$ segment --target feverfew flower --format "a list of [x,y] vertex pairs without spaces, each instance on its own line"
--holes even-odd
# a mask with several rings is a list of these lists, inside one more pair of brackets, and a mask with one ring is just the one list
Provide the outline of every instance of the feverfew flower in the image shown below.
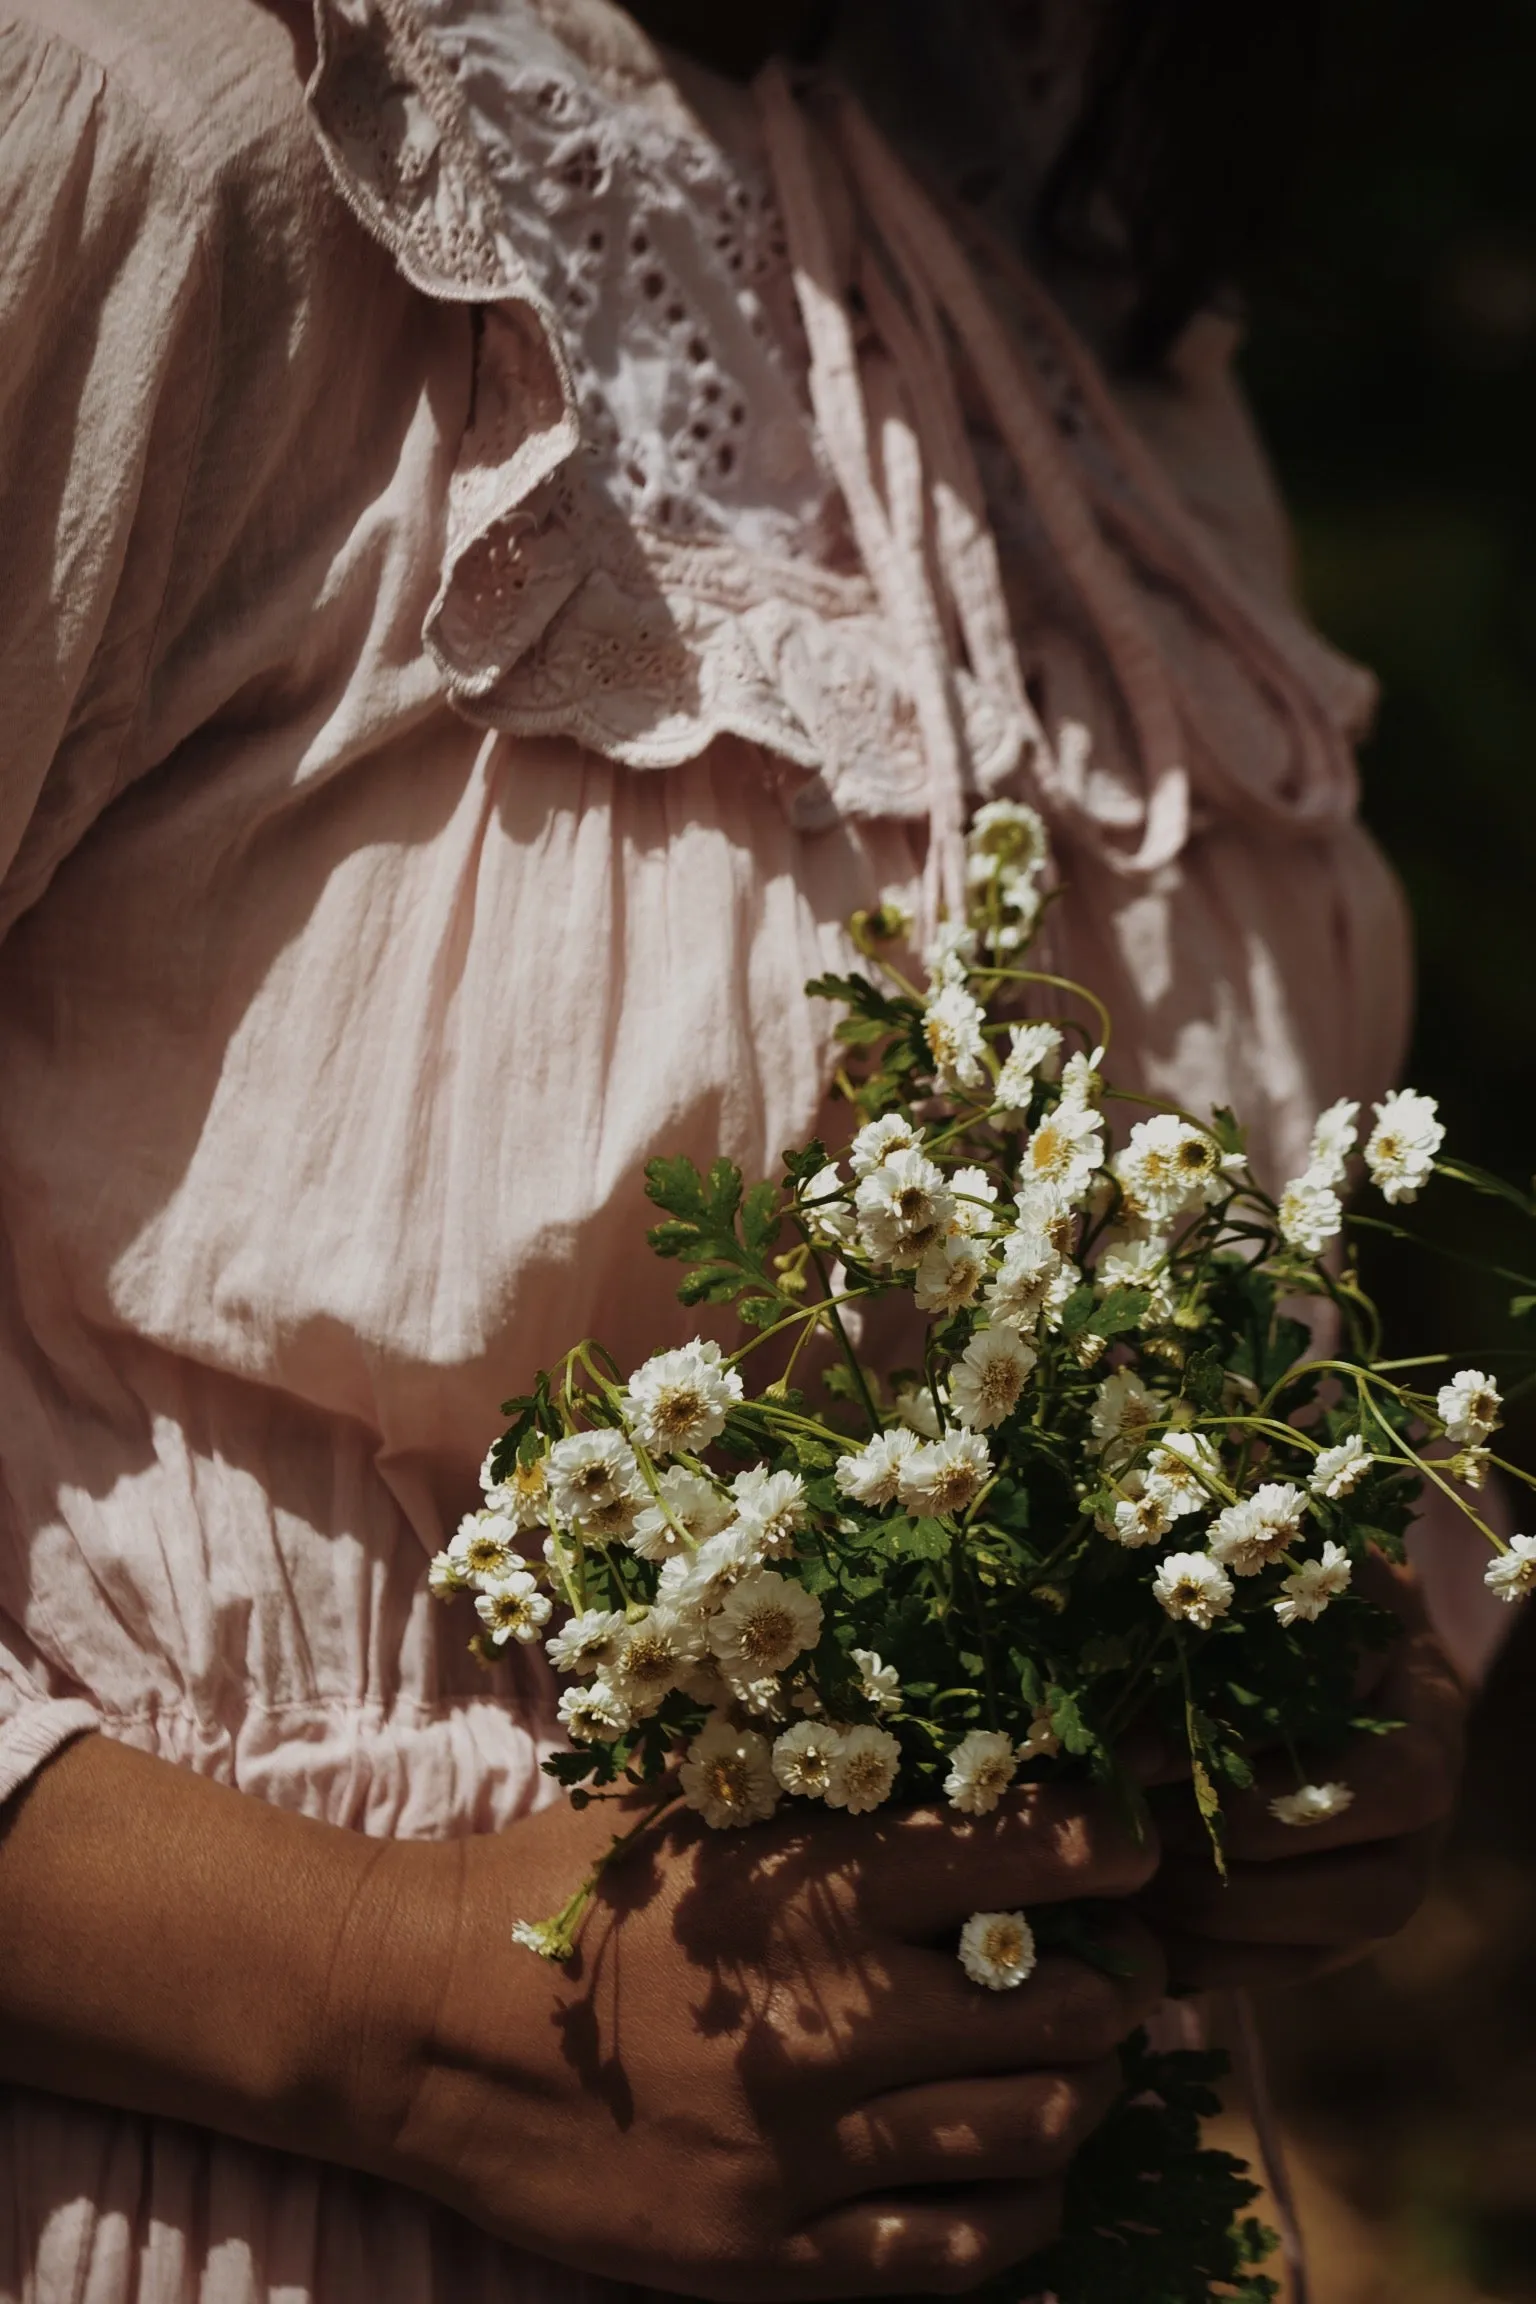
[[844,1731],[829,1723],[805,1719],[778,1737],[772,1749],[772,1772],[783,1791],[800,1797],[825,1798],[844,1745]]
[[707,1539],[725,1525],[731,1515],[729,1505],[709,1480],[678,1465],[662,1471],[657,1483],[666,1507],[652,1501],[637,1513],[628,1541],[630,1548],[648,1562],[659,1563]]
[[505,1478],[497,1478],[493,1469],[494,1448],[487,1453],[480,1470],[480,1482],[487,1509],[505,1517],[519,1530],[530,1530],[544,1525],[548,1509],[548,1496],[545,1463],[541,1456],[525,1462],[516,1459]]
[[1042,1121],[1024,1145],[1019,1174],[1020,1210],[1045,1222],[1081,1201],[1104,1158],[1103,1118],[1090,1104],[1064,1098]]
[[1332,1600],[1348,1589],[1351,1579],[1351,1564],[1343,1548],[1333,1541],[1327,1540],[1320,1559],[1305,1561],[1285,1579],[1282,1589],[1283,1597],[1274,1603],[1275,1612],[1281,1624],[1288,1629],[1298,1621],[1315,1621],[1325,1610]]
[[1330,1501],[1338,1501],[1349,1495],[1367,1475],[1374,1461],[1359,1433],[1351,1433],[1343,1442],[1320,1451],[1308,1482],[1309,1489],[1316,1495]]
[[1439,1388],[1437,1396],[1437,1412],[1445,1428],[1445,1437],[1456,1446],[1474,1447],[1480,1445],[1499,1423],[1502,1401],[1498,1386],[1493,1378],[1474,1368],[1457,1372],[1451,1382]]
[[849,1150],[849,1163],[856,1180],[861,1180],[898,1151],[920,1147],[920,1132],[915,1123],[897,1114],[888,1114],[861,1127],[855,1136]]
[[851,1660],[861,1673],[861,1693],[866,1701],[882,1712],[899,1710],[902,1700],[900,1681],[895,1668],[884,1663],[878,1652],[860,1648],[850,1650]]
[[924,1010],[923,1030],[940,1084],[950,1090],[979,1088],[986,1079],[983,1029],[984,1011],[961,982],[944,982]]
[[959,921],[943,921],[923,955],[924,963],[933,987],[938,988],[948,984],[963,984],[966,973],[975,964],[978,948],[978,938],[975,930]]
[[632,1712],[601,1677],[589,1685],[567,1688],[559,1699],[557,1714],[561,1727],[574,1743],[583,1744],[607,1741],[624,1732],[632,1723]]
[[715,1342],[695,1339],[690,1344],[652,1356],[630,1377],[627,1405],[629,1420],[642,1445],[654,1454],[696,1453],[711,1444],[723,1430],[728,1412],[743,1396],[742,1380],[735,1369],[723,1365],[720,1348]]
[[1292,1483],[1263,1483],[1252,1496],[1220,1512],[1206,1537],[1212,1557],[1240,1577],[1256,1574],[1302,1539],[1301,1521],[1306,1508],[1306,1494]]
[[864,1249],[872,1261],[901,1266],[918,1265],[929,1248],[948,1234],[955,1206],[942,1171],[918,1149],[897,1150],[862,1179],[855,1194]]
[[917,1307],[929,1315],[946,1314],[971,1305],[987,1269],[986,1251],[982,1243],[961,1233],[951,1235],[928,1249],[917,1268],[914,1291]]
[[950,1390],[955,1415],[962,1425],[973,1431],[989,1430],[1004,1420],[1017,1404],[1027,1378],[1037,1362],[1037,1354],[1011,1326],[983,1329],[975,1333],[951,1371]]
[[993,1990],[1013,1989],[1027,1980],[1035,1968],[1037,1957],[1034,1935],[1023,1912],[976,1912],[965,1923],[960,1936],[958,1958],[971,1981]]
[[893,1393],[892,1406],[902,1425],[921,1438],[938,1439],[943,1428],[929,1385],[909,1383],[897,1387]]
[[904,1461],[899,1478],[900,1501],[910,1510],[933,1517],[954,1516],[964,1511],[976,1498],[992,1471],[988,1447],[978,1432],[967,1430],[951,1433],[937,1441],[921,1445]]
[[1178,1515],[1173,1508],[1173,1492],[1167,1483],[1133,1474],[1126,1484],[1129,1492],[1116,1501],[1105,1531],[1126,1548],[1135,1549],[1153,1544],[1166,1535]]
[[1201,1630],[1208,1630],[1230,1607],[1234,1588],[1220,1564],[1201,1553],[1183,1552],[1169,1555],[1161,1563],[1152,1587],[1155,1598],[1170,1617],[1191,1623]]
[[952,1232],[979,1236],[991,1233],[995,1222],[992,1209],[998,1198],[998,1187],[982,1167],[963,1166],[953,1170],[949,1178],[949,1187],[956,1200],[951,1222]]
[[1183,1212],[1214,1199],[1224,1176],[1220,1148],[1210,1135],[1170,1113],[1160,1113],[1132,1128],[1125,1148],[1116,1158],[1113,1169],[1132,1214],[1154,1225],[1167,1225]]
[[1040,870],[1049,855],[1045,824],[1037,812],[1025,803],[1005,798],[986,802],[974,812],[967,832],[967,846],[971,858],[992,858],[1000,869],[1028,874]]
[[1056,1026],[1045,1023],[1031,1023],[1013,1027],[1010,1048],[1001,1068],[994,1093],[994,1102],[1000,1118],[1022,1120],[1030,1103],[1036,1079],[1053,1065],[1062,1045],[1062,1034]]
[[825,1795],[828,1805],[854,1814],[867,1813],[881,1805],[890,1795],[900,1763],[900,1745],[891,1732],[873,1725],[858,1725],[846,1731]]
[[1344,1098],[1336,1102],[1319,1115],[1312,1134],[1307,1173],[1316,1182],[1337,1188],[1345,1178],[1348,1158],[1356,1147],[1359,1104]]
[[1343,1206],[1336,1190],[1309,1173],[1286,1184],[1279,1204],[1278,1225],[1285,1244],[1296,1252],[1311,1257],[1320,1256],[1343,1227]]
[[447,1600],[467,1589],[466,1579],[457,1566],[450,1551],[445,1549],[434,1554],[430,1560],[427,1578],[428,1592],[436,1599]]
[[842,1493],[865,1506],[878,1507],[893,1502],[897,1494],[904,1466],[919,1446],[918,1435],[904,1425],[876,1434],[864,1447],[840,1456],[834,1469],[835,1483]]
[[800,1474],[789,1470],[771,1472],[760,1464],[738,1474],[731,1483],[739,1520],[751,1531],[761,1555],[784,1558],[793,1554],[797,1532],[806,1524],[807,1512],[804,1481]]
[[1373,1107],[1377,1122],[1363,1149],[1371,1178],[1390,1204],[1412,1203],[1432,1173],[1434,1158],[1445,1137],[1435,1100],[1409,1089],[1392,1092]]
[[623,1629],[626,1620],[622,1611],[589,1609],[572,1616],[562,1628],[547,1639],[545,1645],[551,1663],[558,1672],[573,1676],[598,1668],[607,1661],[617,1634]]
[[1269,1804],[1269,1813],[1283,1824],[1300,1828],[1322,1823],[1344,1813],[1353,1803],[1354,1794],[1351,1788],[1339,1781],[1317,1785],[1302,1785],[1295,1792],[1273,1798]]
[[750,1681],[782,1672],[803,1651],[814,1646],[820,1636],[823,1614],[821,1601],[798,1584],[768,1569],[749,1570],[732,1588],[707,1627],[710,1645],[722,1665]]
[[1150,1425],[1164,1414],[1163,1404],[1132,1369],[1122,1367],[1099,1383],[1091,1415],[1091,1429],[1094,1442],[1104,1451],[1113,1442],[1121,1442],[1130,1450],[1140,1445]]
[[1508,1548],[1493,1560],[1485,1572],[1484,1583],[1505,1604],[1512,1604],[1525,1597],[1536,1587],[1536,1537],[1517,1535],[1510,1540]]
[[1163,1435],[1149,1461],[1149,1473],[1167,1495],[1170,1511],[1175,1518],[1205,1508],[1211,1496],[1211,1483],[1220,1479],[1221,1469],[1218,1450],[1206,1435],[1175,1428]]
[[819,1233],[840,1249],[853,1248],[857,1239],[857,1222],[849,1197],[849,1189],[835,1164],[828,1163],[807,1182],[802,1199],[802,1207],[807,1220]]
[[1101,1295],[1118,1286],[1146,1291],[1150,1300],[1141,1325],[1164,1323],[1172,1319],[1176,1305],[1168,1268],[1169,1249],[1167,1240],[1159,1235],[1133,1236],[1121,1233],[1106,1236],[1093,1272],[1094,1285]]
[[662,1602],[628,1625],[618,1638],[606,1677],[617,1695],[640,1717],[653,1713],[673,1688],[679,1686],[704,1654],[703,1630],[694,1617]]
[[753,1528],[738,1517],[700,1544],[692,1554],[678,1554],[663,1563],[658,1581],[657,1601],[684,1614],[717,1606],[724,1592],[745,1573],[761,1564],[762,1552]]
[[[622,1434],[608,1428],[572,1434],[556,1442],[549,1452],[547,1467],[550,1500],[559,1519],[601,1529],[602,1534],[627,1532],[635,1501],[645,1493],[633,1451]],[[617,1511],[624,1519],[623,1531],[607,1527]]]
[[978,1729],[968,1732],[949,1754],[949,1770],[942,1787],[951,1805],[965,1814],[984,1815],[994,1810],[1017,1772],[1018,1760],[1011,1739],[1002,1732]]
[[481,1511],[464,1517],[441,1560],[461,1586],[480,1588],[519,1569],[523,1563],[512,1542],[513,1524],[500,1514]]
[[1006,1325],[1031,1333],[1042,1323],[1053,1326],[1078,1280],[1077,1268],[1066,1260],[1041,1230],[1016,1230],[1005,1237],[1001,1261],[984,1294],[988,1317],[994,1327]]
[[724,1721],[713,1721],[693,1739],[678,1773],[685,1803],[702,1814],[706,1825],[719,1829],[766,1820],[775,1812],[779,1796],[766,1739],[752,1730],[739,1730]]
[[522,1644],[533,1642],[552,1611],[550,1601],[526,1570],[518,1570],[504,1576],[485,1580],[475,1599],[475,1607],[492,1645],[501,1649],[510,1639]]

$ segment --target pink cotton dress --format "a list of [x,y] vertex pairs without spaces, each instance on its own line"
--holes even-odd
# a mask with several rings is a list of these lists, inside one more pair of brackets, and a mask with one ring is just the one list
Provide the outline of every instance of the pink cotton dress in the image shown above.
[[[500,1398],[585,1331],[631,1362],[691,1328],[644,1243],[643,1163],[662,1150],[769,1172],[823,1111],[832,1019],[801,984],[848,957],[843,921],[888,888],[934,896],[966,794],[1022,789],[1050,813],[1063,883],[1053,958],[1110,999],[1125,1083],[1245,1110],[1272,1175],[1298,1166],[1318,1106],[1382,1091],[1403,1039],[1407,971],[1399,899],[1356,818],[1350,750],[1370,689],[1297,615],[1269,484],[1229,377],[1230,331],[1197,322],[1164,379],[1116,394],[1029,277],[917,189],[880,130],[828,88],[772,78],[754,95],[669,66],[604,0],[325,0],[308,108],[283,24],[255,0],[22,0],[0,26],[1,682],[6,724],[0,798],[0,1796],[89,1728],[351,1830],[422,1837],[494,1830],[546,1796],[551,1691],[536,1658],[483,1675],[426,1591],[426,1563],[472,1498]],[[513,2255],[406,2192],[176,2125],[17,2090],[0,2094],[0,2299],[9,2304],[470,2304],[599,2287]]]

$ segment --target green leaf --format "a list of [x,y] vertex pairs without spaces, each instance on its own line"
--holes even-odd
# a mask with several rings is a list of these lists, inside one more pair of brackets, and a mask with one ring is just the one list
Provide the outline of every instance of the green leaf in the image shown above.
[[1080,1757],[1094,1750],[1097,1740],[1084,1721],[1075,1695],[1061,1685],[1052,1683],[1045,1691],[1045,1702],[1051,1727],[1067,1753]]
[[1114,1287],[1098,1304],[1092,1315],[1091,1324],[1094,1333],[1108,1338],[1136,1327],[1148,1309],[1151,1300],[1149,1292],[1129,1287]]
[[1225,1106],[1217,1106],[1213,1112],[1210,1133],[1225,1154],[1243,1153],[1247,1147],[1245,1133],[1232,1110]]
[[765,1181],[753,1186],[747,1193],[742,1205],[741,1233],[747,1248],[760,1259],[771,1246],[779,1230],[780,1218],[780,1196],[778,1188],[771,1182]]
[[712,1222],[721,1229],[731,1229],[742,1198],[742,1177],[740,1169],[733,1163],[722,1157],[713,1162],[708,1173],[709,1216]]
[[951,1535],[940,1520],[927,1517],[912,1519],[901,1516],[882,1526],[880,1548],[891,1557],[936,1560],[947,1557],[951,1547]]
[[1207,1348],[1191,1355],[1186,1363],[1183,1375],[1182,1388],[1185,1395],[1201,1415],[1217,1415],[1223,1406],[1224,1374],[1220,1353],[1213,1348]]
[[1531,1195],[1491,1172],[1467,1162],[1456,1159],[1439,1159],[1435,1164],[1438,1170],[1470,1186],[1485,1196],[1498,1198],[1516,1207],[1528,1216],[1536,1216],[1536,1202]]
[[728,1302],[747,1282],[747,1277],[738,1266],[718,1263],[706,1263],[697,1266],[688,1274],[677,1290],[678,1300],[686,1306],[705,1302]]
[[1061,1316],[1061,1332],[1069,1339],[1076,1337],[1087,1328],[1097,1309],[1097,1299],[1093,1287],[1086,1284],[1075,1289],[1067,1300]]
[[657,1157],[648,1162],[645,1170],[647,1198],[672,1215],[699,1225],[705,1222],[710,1213],[703,1180],[695,1164],[684,1155]]
[[742,1297],[737,1306],[738,1317],[746,1324],[761,1329],[771,1326],[783,1309],[779,1300],[771,1296],[755,1294]]

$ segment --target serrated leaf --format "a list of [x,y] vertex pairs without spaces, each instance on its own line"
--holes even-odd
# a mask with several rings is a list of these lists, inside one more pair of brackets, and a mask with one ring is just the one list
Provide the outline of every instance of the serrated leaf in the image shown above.
[[693,1254],[704,1246],[705,1236],[696,1222],[682,1219],[670,1219],[649,1229],[647,1233],[648,1244],[657,1255],[664,1258],[681,1258]]
[[746,1324],[761,1329],[769,1327],[782,1311],[782,1306],[776,1298],[759,1294],[743,1296],[737,1306],[738,1317]]
[[1097,1299],[1093,1286],[1085,1284],[1074,1290],[1067,1300],[1062,1313],[1060,1325],[1062,1334],[1069,1339],[1077,1336],[1087,1328],[1097,1309]]
[[699,1224],[708,1220],[709,1208],[703,1179],[695,1164],[684,1155],[655,1157],[646,1164],[646,1196],[671,1215]]
[[1147,1291],[1126,1287],[1114,1287],[1097,1305],[1092,1314],[1091,1325],[1096,1334],[1109,1338],[1137,1326],[1149,1307],[1151,1299]]
[[731,1228],[742,1197],[742,1175],[740,1169],[732,1162],[722,1157],[712,1163],[708,1173],[708,1211],[711,1221],[723,1231]]
[[719,1263],[707,1263],[698,1266],[686,1277],[677,1290],[678,1300],[686,1306],[705,1302],[728,1302],[747,1282],[747,1276],[737,1267]]
[[1045,1691],[1045,1703],[1051,1728],[1066,1751],[1074,1756],[1080,1757],[1095,1749],[1096,1739],[1084,1721],[1075,1694],[1060,1685],[1052,1683]]
[[915,1519],[899,1518],[886,1524],[882,1532],[882,1548],[893,1556],[933,1561],[945,1558],[951,1547],[951,1537],[941,1521],[928,1517]]
[[777,1235],[781,1218],[781,1206],[779,1188],[771,1182],[765,1181],[755,1185],[746,1193],[741,1210],[741,1235],[748,1249],[759,1258],[766,1253]]

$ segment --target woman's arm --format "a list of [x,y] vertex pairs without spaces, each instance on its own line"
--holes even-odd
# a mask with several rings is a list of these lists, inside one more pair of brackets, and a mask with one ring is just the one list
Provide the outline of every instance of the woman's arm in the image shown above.
[[368,2170],[435,2195],[505,2239],[586,2270],[712,2297],[817,2297],[961,2288],[1032,2252],[1054,2229],[1060,2174],[1119,2086],[1114,2048],[1160,1996],[1161,1960],[1129,1910],[1110,1932],[1127,1965],[1115,1980],[1062,1954],[1047,1955],[1022,1991],[992,1996],[965,1981],[953,1946],[967,1914],[1082,1895],[1128,1899],[1156,1862],[1105,1800],[1039,1789],[979,1822],[921,1810],[881,1819],[796,1814],[745,1833],[708,1834],[691,1818],[611,1869],[572,1970],[555,1969],[512,1944],[512,1922],[554,1909],[614,1837],[614,1808],[557,1805],[503,1833],[448,1843],[378,1842],[291,1814],[90,1735],[54,1759],[8,1813],[0,1843],[0,2078],[193,2122]]

